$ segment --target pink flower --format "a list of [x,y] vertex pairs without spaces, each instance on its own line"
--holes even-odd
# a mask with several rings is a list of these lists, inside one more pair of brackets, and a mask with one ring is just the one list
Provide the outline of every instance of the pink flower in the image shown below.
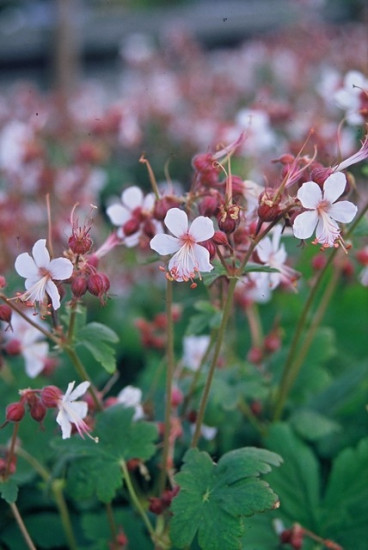
[[267,273],[270,288],[275,289],[280,283],[289,284],[294,284],[298,277],[297,272],[286,264],[287,255],[284,244],[280,244],[282,228],[281,224],[274,227],[272,234],[272,239],[267,236],[261,240],[256,249],[258,256],[262,263],[267,266],[278,270],[279,272]]
[[84,394],[88,388],[90,384],[88,381],[83,382],[74,389],[75,381],[69,383],[66,393],[60,397],[57,404],[59,411],[56,421],[61,427],[63,439],[70,438],[72,429],[72,424],[74,424],[78,432],[81,437],[89,431],[89,427],[83,420],[86,416],[88,412],[88,406],[86,401],[76,401],[76,399]]
[[47,295],[51,299],[52,305],[55,310],[60,307],[60,296],[56,285],[52,280],[65,280],[71,277],[73,270],[73,264],[67,258],[59,258],[50,260],[50,256],[46,246],[46,239],[40,239],[34,245],[32,251],[33,258],[27,253],[23,253],[18,256],[15,262],[15,268],[18,274],[26,279],[25,282],[26,292],[19,297],[25,301],[38,302],[43,303]]
[[168,266],[171,277],[177,281],[187,281],[192,279],[201,272],[210,272],[213,268],[209,261],[209,252],[205,247],[198,244],[211,238],[214,234],[214,229],[213,222],[208,217],[200,216],[194,220],[188,229],[188,218],[185,212],[177,208],[170,208],[167,213],[164,221],[166,226],[174,236],[163,234],[158,234],[151,240],[150,245],[152,249],[162,255],[174,254],[170,260]]
[[309,238],[316,229],[316,241],[326,247],[332,247],[338,238],[340,240],[340,230],[336,222],[348,223],[352,221],[357,211],[357,207],[352,203],[348,201],[340,201],[336,202],[344,191],[346,186],[346,177],[342,172],[337,172],[332,174],[325,180],[322,193],[320,186],[316,183],[312,181],[305,182],[298,191],[297,196],[303,207],[308,209],[296,217],[293,226],[293,231],[296,238],[303,239]]

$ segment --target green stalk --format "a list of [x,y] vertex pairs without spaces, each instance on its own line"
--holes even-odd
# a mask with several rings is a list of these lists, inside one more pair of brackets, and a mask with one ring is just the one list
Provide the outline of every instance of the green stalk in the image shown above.
[[120,462],[123,472],[125,482],[131,499],[143,521],[153,541],[155,538],[155,532],[153,527],[140,501],[137,496],[133,486],[127,466],[125,461],[122,459]]
[[[299,343],[306,325],[312,305],[326,273],[337,253],[338,249],[335,248],[330,255],[323,270],[319,273],[316,281],[311,289],[308,297],[298,321],[292,340],[284,367],[282,378],[276,395],[273,416],[273,422],[280,419],[287,399],[290,391],[299,372],[303,361],[307,353],[315,332],[327,306],[328,301],[331,297],[334,286],[331,287],[327,294],[326,303],[322,300],[321,310],[317,314],[317,320],[311,326],[311,330],[302,346],[301,351],[299,348]],[[368,203],[362,210],[347,232],[347,237],[351,234],[362,218],[368,209]],[[298,357],[300,352],[304,355],[300,361]]]
[[163,492],[165,488],[167,475],[167,465],[169,454],[171,423],[172,399],[172,389],[174,370],[174,344],[173,321],[172,309],[173,295],[172,281],[167,280],[166,293],[167,334],[166,352],[167,358],[166,385],[166,396],[165,411],[164,432],[163,449],[162,458],[161,473],[159,483],[159,495]]
[[103,411],[103,407],[95,389],[91,381],[87,372],[75,351],[69,344],[63,345],[63,349],[67,354],[71,360],[74,366],[79,377],[84,381],[90,382],[90,386],[89,386],[88,390],[92,397],[97,411]]
[[196,421],[195,431],[192,439],[191,446],[193,448],[197,446],[200,435],[205,411],[207,404],[213,378],[220,352],[232,306],[234,293],[237,280],[237,278],[231,278],[229,284],[228,291],[225,304],[220,327],[218,331],[216,343],[206,382],[201,399],[200,406]]
[[9,503],[9,505],[11,509],[15,519],[22,534],[26,544],[29,549],[30,550],[37,550],[34,544],[24,523],[18,508],[16,504],[14,503]]

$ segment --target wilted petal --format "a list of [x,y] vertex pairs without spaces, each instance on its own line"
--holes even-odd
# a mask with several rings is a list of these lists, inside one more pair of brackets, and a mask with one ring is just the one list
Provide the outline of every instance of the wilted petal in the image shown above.
[[196,242],[202,242],[207,240],[214,236],[214,226],[212,221],[210,218],[203,216],[199,216],[193,221],[189,229],[189,234],[194,238]]
[[295,219],[293,225],[293,232],[295,237],[301,239],[306,239],[310,237],[313,233],[318,221],[318,216],[316,210],[308,211],[299,214]]
[[324,192],[323,194],[324,198],[330,202],[333,203],[341,196],[345,189],[346,185],[346,176],[341,172],[337,172],[332,174],[325,180],[323,188]]
[[170,208],[166,214],[164,222],[166,226],[175,237],[180,237],[188,232],[188,219],[187,215],[184,211],[177,208]]
[[172,254],[178,251],[180,247],[180,241],[175,237],[169,235],[163,234],[159,234],[152,238],[150,242],[150,247],[158,253],[162,255]]
[[15,264],[15,268],[17,272],[21,277],[28,278],[39,278],[39,271],[36,265],[34,259],[26,252],[19,255],[16,259]]
[[123,191],[121,196],[123,204],[127,206],[131,211],[138,207],[142,206],[143,200],[143,194],[140,188],[136,186],[132,186]]
[[318,204],[322,199],[322,192],[318,184],[312,181],[309,181],[304,183],[298,191],[297,196],[304,208],[315,209],[318,205]]
[[59,258],[51,260],[48,270],[52,278],[56,280],[65,280],[70,278],[73,272],[73,265],[69,259],[65,258]]
[[48,251],[46,247],[46,239],[39,239],[34,245],[32,249],[32,254],[35,262],[38,267],[41,267],[48,268],[50,261],[50,256]]
[[339,201],[332,205],[329,209],[328,214],[336,221],[344,223],[348,223],[352,221],[356,214],[358,209],[356,205],[355,205],[349,201]]

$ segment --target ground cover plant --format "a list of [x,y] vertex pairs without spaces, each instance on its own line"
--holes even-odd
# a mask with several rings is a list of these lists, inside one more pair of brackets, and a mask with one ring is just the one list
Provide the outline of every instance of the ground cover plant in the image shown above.
[[165,36],[165,49],[138,35],[122,46],[122,86],[114,99],[103,88],[87,87],[66,100],[23,84],[1,98],[0,169],[1,307],[0,548],[140,549],[267,550],[283,548],[365,550],[368,537],[367,332],[368,243],[367,239],[368,77],[365,64],[366,32],[360,25],[338,29],[317,25],[250,42],[236,49],[205,52],[184,33]]

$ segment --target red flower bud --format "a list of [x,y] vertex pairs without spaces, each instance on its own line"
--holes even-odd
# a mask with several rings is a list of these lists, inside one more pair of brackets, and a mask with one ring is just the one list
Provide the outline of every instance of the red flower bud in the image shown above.
[[215,215],[219,207],[219,198],[213,195],[209,195],[209,196],[204,197],[198,205],[199,213],[203,216],[211,217],[211,216]]
[[357,261],[362,265],[364,266],[368,266],[368,246],[366,246],[366,247],[358,251],[356,254]]
[[72,279],[71,288],[72,292],[75,297],[79,298],[84,295],[87,291],[87,279],[82,275],[77,275]]
[[30,405],[29,403],[29,408],[30,414],[33,419],[38,422],[42,422],[45,417],[47,411],[45,405],[43,404],[39,398],[36,398]]
[[95,296],[100,297],[108,290],[109,286],[109,282],[107,276],[103,274],[99,273],[94,273],[88,278],[88,282],[87,284],[88,290],[91,294]]
[[6,304],[1,304],[0,307],[0,320],[5,322],[10,323],[12,314],[12,309]]
[[221,231],[215,231],[215,232],[212,238],[213,242],[218,245],[222,245],[226,246],[230,243],[228,243],[228,239],[225,233]]
[[154,206],[153,213],[154,218],[160,221],[163,221],[169,209],[176,207],[180,205],[180,200],[176,197],[171,196],[169,197],[164,197],[157,199]]
[[0,275],[0,288],[4,288],[6,285],[6,280],[4,276]]
[[325,266],[327,261],[327,259],[325,255],[321,253],[318,254],[312,258],[312,266],[314,270],[318,271],[322,270]]
[[261,363],[263,359],[263,352],[262,348],[254,346],[249,351],[247,355],[247,359],[252,363],[256,364],[256,365]]
[[60,399],[61,399],[63,394],[59,388],[53,385],[49,385],[44,387],[41,392],[41,400],[45,407],[50,408],[56,408],[58,405]]
[[141,221],[138,217],[133,217],[127,221],[122,227],[125,236],[129,236],[134,234],[135,233],[139,230]]
[[72,236],[68,240],[68,245],[72,251],[76,254],[86,254],[91,249],[93,242],[90,236],[89,237],[89,232],[90,228],[87,229],[83,228],[79,228],[73,231]]
[[15,402],[17,403],[12,403],[7,406],[6,409],[6,420],[9,422],[18,422],[22,420],[24,416],[25,412],[25,410],[24,405],[20,402]]
[[239,214],[239,207],[235,205],[231,205],[227,207],[222,206],[217,216],[218,224],[220,230],[226,233],[233,233],[238,226],[240,221]]
[[13,339],[6,343],[5,350],[7,354],[13,356],[18,355],[21,353],[22,349],[21,343],[18,339]]
[[280,204],[280,197],[277,197],[277,190],[272,189],[268,188],[260,195],[259,199],[258,214],[259,218],[263,221],[273,221],[279,217],[281,211]]

